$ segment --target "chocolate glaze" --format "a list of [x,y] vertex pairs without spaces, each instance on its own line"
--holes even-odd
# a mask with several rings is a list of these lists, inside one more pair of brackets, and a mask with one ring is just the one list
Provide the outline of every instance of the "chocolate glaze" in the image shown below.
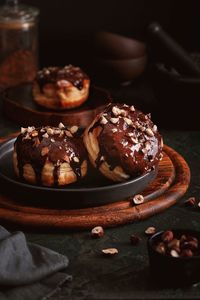
[[[15,148],[17,155],[19,175],[22,180],[23,178],[23,168],[25,164],[30,164],[34,170],[36,175],[36,180],[37,184],[41,184],[41,178],[42,170],[44,166],[47,161],[53,163],[54,167],[53,173],[54,177],[54,182],[56,186],[58,184],[58,180],[60,169],[60,165],[64,162],[68,162],[76,175],[78,180],[81,176],[81,163],[85,160],[87,156],[86,151],[82,142],[82,139],[79,134],[72,135],[69,130],[65,127],[61,129],[60,128],[50,127],[46,127],[36,128],[32,127],[28,127],[30,133],[25,128],[25,132],[19,135],[15,143]],[[75,157],[78,162],[74,161]],[[46,133],[50,131],[50,134]],[[66,133],[71,136],[67,136]]]
[[[97,133],[97,138],[100,150],[99,154],[96,160],[96,164],[99,169],[104,160],[109,164],[111,171],[117,166],[121,166],[126,173],[132,176],[139,176],[153,169],[159,162],[162,150],[162,138],[157,129],[157,128],[150,119],[150,115],[145,115],[140,111],[123,104],[113,104],[115,103],[108,105],[104,112],[97,117],[96,121],[89,130],[89,132],[94,132],[100,125],[101,129],[99,136]],[[117,115],[113,113],[113,107],[116,107],[123,112]],[[118,118],[118,122],[113,125],[112,121],[114,117],[114,122]],[[106,118],[104,120],[106,124],[102,124],[102,118]],[[131,124],[128,124],[129,120],[131,120]]]
[[87,75],[78,67],[75,67],[71,65],[68,65],[63,68],[59,67],[54,67],[44,68],[43,70],[39,71],[36,77],[36,79],[41,89],[42,89],[45,84],[52,83],[58,85],[58,87],[62,87],[62,81],[67,81],[73,84],[77,89],[81,90],[83,87],[83,83],[85,79],[89,79]]

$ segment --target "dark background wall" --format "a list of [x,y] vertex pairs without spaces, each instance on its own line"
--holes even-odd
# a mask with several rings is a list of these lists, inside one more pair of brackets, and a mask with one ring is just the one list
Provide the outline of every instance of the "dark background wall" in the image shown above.
[[[103,29],[145,39],[145,28],[150,21],[156,20],[160,22],[163,26],[169,32],[185,47],[192,50],[200,48],[200,37],[199,33],[200,27],[200,19],[199,0],[189,0],[184,1],[170,0],[125,0],[121,1],[117,0],[84,0],[86,1],[62,0],[51,1],[43,0],[24,0],[23,3],[29,4],[40,8],[40,55],[42,65],[56,64],[61,65],[69,62],[84,63],[89,59],[92,52],[93,46],[92,39],[95,32]],[[5,1],[0,0],[0,5]]]

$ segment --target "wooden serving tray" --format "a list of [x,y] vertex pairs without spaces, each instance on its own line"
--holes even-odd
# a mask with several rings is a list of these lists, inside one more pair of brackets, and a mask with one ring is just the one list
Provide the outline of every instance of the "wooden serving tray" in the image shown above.
[[111,102],[111,98],[108,91],[99,87],[91,86],[89,96],[87,100],[84,104],[79,107],[73,109],[60,111],[50,110],[41,107],[34,102],[32,94],[32,84],[25,84],[14,87],[8,89],[3,92],[3,105],[4,111],[8,118],[9,118],[16,122],[22,126],[31,126],[29,125],[38,126],[44,125],[57,126],[61,122],[68,126],[76,125],[83,128],[87,127],[91,123],[95,116],[103,110],[107,104]]
[[[0,217],[1,223],[12,224],[24,227],[52,229],[90,229],[95,226],[100,225],[106,228],[107,227],[115,226],[145,219],[163,211],[176,203],[185,193],[189,185],[190,179],[190,169],[182,156],[171,148],[165,145],[164,148],[164,155],[163,160],[159,163],[158,174],[155,180],[142,193],[145,199],[145,203],[135,206],[133,203],[132,199],[122,200],[118,202],[97,207],[80,209],[73,209],[69,210],[63,209],[52,209],[50,208],[29,206],[27,201],[27,205],[23,203],[15,201],[7,196],[0,195]],[[6,140],[5,138],[0,140],[1,143]]]

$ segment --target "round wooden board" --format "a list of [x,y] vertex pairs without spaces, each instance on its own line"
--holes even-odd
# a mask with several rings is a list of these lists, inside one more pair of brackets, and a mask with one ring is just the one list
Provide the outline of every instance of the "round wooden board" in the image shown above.
[[[163,211],[176,203],[184,194],[189,186],[190,178],[190,171],[188,166],[183,157],[171,148],[165,145],[164,148],[164,155],[163,159],[159,164],[158,173],[157,177],[143,192],[145,203],[135,206],[131,199],[124,200],[114,203],[102,206],[90,208],[68,210],[64,209],[53,209],[42,207],[34,207],[28,205],[28,198],[27,201],[27,206],[23,203],[15,201],[8,197],[0,195],[0,218],[1,222],[32,228],[59,229],[90,229],[95,226],[100,225],[107,227],[115,226],[145,219]],[[0,142],[5,141],[5,138],[0,140]]]
[[14,121],[18,123],[22,126],[27,126],[31,125],[36,126],[46,125],[57,126],[61,122],[68,126],[76,125],[83,128],[87,127],[92,121],[97,114],[102,111],[109,102],[111,102],[111,98],[109,93],[107,90],[97,87],[93,86],[90,88],[90,92],[89,97],[85,103],[79,107],[70,110],[58,111],[48,110],[38,106],[33,100],[32,91],[32,84],[24,84],[19,86],[18,86],[7,89],[3,94],[3,105],[4,111],[7,116]]

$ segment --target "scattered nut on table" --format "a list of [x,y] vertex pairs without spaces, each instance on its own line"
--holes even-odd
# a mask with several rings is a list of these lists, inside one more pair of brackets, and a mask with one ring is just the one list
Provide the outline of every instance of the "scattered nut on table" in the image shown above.
[[108,249],[103,249],[102,252],[104,255],[110,256],[118,254],[119,250],[118,252],[118,249],[114,248],[106,248]]
[[148,235],[152,235],[156,233],[156,228],[152,226],[150,227],[148,227],[145,231],[146,234]]
[[98,226],[94,227],[91,231],[91,236],[94,238],[99,238],[103,236],[104,234],[104,230],[102,226]]
[[133,203],[137,205],[140,204],[142,204],[144,201],[144,197],[142,195],[138,194],[134,196],[133,199]]

